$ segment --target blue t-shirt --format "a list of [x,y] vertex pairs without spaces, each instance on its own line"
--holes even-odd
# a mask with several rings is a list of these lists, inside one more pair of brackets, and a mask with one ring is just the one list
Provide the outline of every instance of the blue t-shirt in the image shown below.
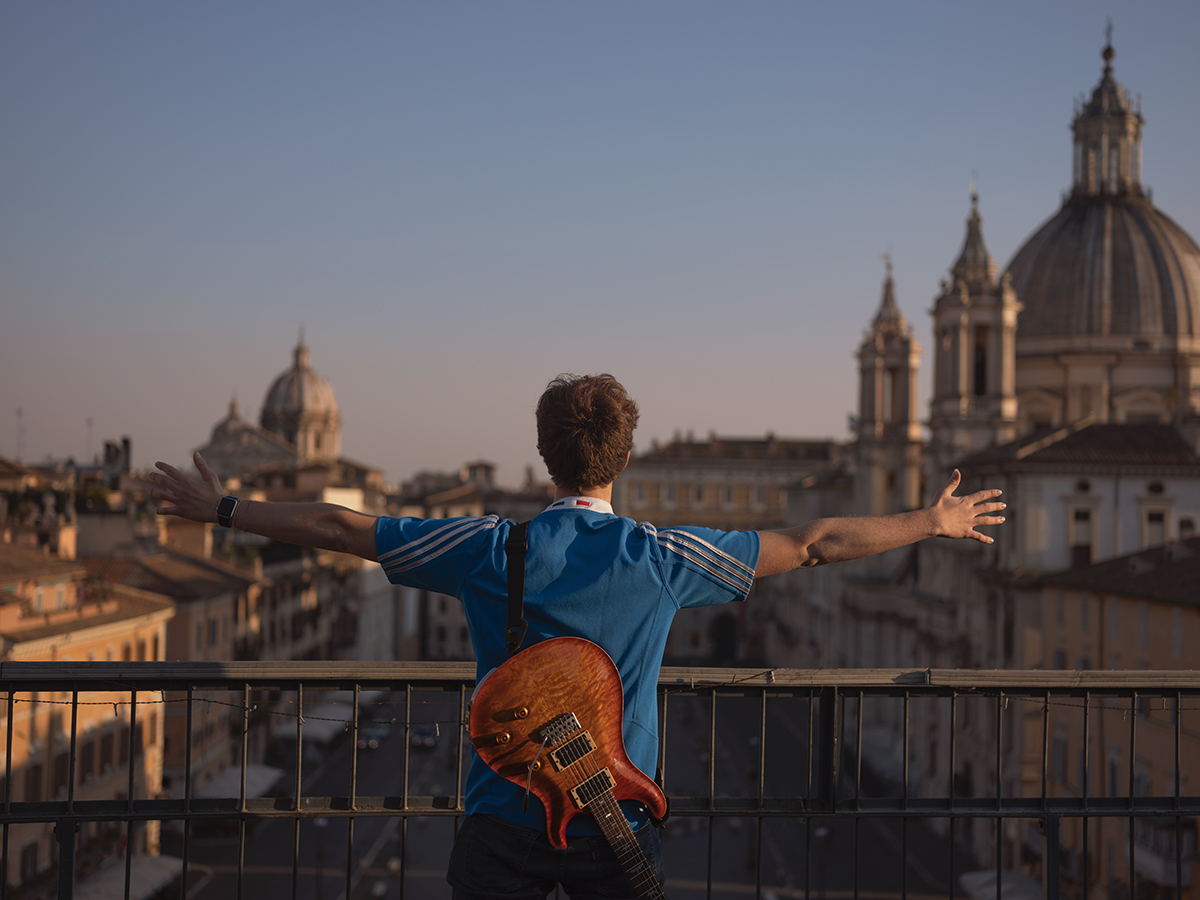
[[[616,663],[624,688],[623,736],[629,759],[651,778],[655,773],[658,749],[656,688],[670,623],[678,609],[746,599],[760,550],[757,532],[726,532],[694,527],[662,529],[592,508],[569,507],[548,509],[529,522],[524,604],[528,632],[523,647],[558,635],[583,637],[601,646]],[[494,516],[445,519],[379,518],[376,531],[377,556],[390,582],[458,597],[463,603],[477,663],[477,680],[505,661],[504,633],[507,621],[507,560],[503,545],[514,522]],[[524,791],[491,770],[473,751],[466,789],[466,812],[495,814],[531,829],[546,830],[542,803],[531,793],[527,812],[522,812]],[[591,817],[577,816],[570,822],[569,834],[599,833]],[[635,829],[649,820],[640,804],[626,803],[626,814]]]

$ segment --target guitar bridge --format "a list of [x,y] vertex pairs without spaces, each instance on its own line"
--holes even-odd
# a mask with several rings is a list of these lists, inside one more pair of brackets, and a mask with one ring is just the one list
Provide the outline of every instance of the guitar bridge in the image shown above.
[[588,731],[581,731],[560,746],[550,752],[549,756],[556,771],[562,771],[585,757],[597,748]]
[[569,791],[571,799],[579,809],[584,809],[587,805],[598,797],[612,790],[615,786],[615,782],[607,766]]
[[562,742],[575,733],[582,729],[576,715],[572,712],[561,714],[550,721],[539,730],[539,735],[546,746],[554,746]]

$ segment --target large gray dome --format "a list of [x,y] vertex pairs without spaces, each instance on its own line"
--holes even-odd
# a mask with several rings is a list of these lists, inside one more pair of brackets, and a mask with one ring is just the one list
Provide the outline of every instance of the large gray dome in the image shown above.
[[294,350],[294,364],[274,380],[267,392],[261,413],[263,426],[272,431],[277,423],[301,416],[338,416],[338,407],[334,391],[328,380],[311,368],[308,348],[302,338]]
[[1018,320],[1018,338],[1085,335],[1143,337],[1195,336],[1200,333],[1200,248],[1182,228],[1160,211],[1138,190],[1115,195],[1075,195],[1066,201],[1060,211],[1035,232],[1016,253],[1007,270],[1024,309]]

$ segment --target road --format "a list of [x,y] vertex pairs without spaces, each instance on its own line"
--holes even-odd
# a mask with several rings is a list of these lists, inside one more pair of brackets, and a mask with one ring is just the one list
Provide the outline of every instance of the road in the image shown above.
[[[663,839],[669,897],[703,897],[710,870],[716,899],[754,896],[758,857],[764,895],[804,897],[806,882],[813,898],[850,898],[855,885],[855,827],[848,819],[766,819],[760,829],[755,819],[722,817],[707,819],[679,816],[667,823]],[[422,817],[410,819],[360,818],[354,820],[353,851],[350,855],[351,900],[399,900],[402,873],[406,900],[451,898],[443,877],[453,839],[453,818]],[[949,876],[949,848],[922,821],[909,822],[906,837],[899,822],[864,818],[858,828],[858,887],[863,900],[890,900],[905,888],[913,900],[947,896]],[[717,702],[718,726],[712,777],[716,796],[757,796],[761,709],[759,700],[720,697]],[[707,797],[710,774],[708,699],[672,696],[668,708],[666,787],[672,797]],[[767,709],[764,796],[803,795],[807,772],[807,700],[771,699]],[[347,819],[303,820],[299,826],[297,900],[346,900]],[[242,898],[291,897],[296,828],[292,821],[274,820],[259,827],[247,840]],[[378,749],[358,751],[358,794],[365,796],[402,794],[403,725],[393,726],[380,733]],[[211,873],[190,900],[235,900],[237,896],[237,838],[196,836],[191,843],[191,859]],[[442,796],[453,794],[457,727],[444,723],[434,749],[410,750],[410,794]],[[304,782],[307,796],[345,796],[349,791],[350,741],[338,740]],[[451,722],[457,717],[457,696],[424,693],[414,705],[414,722]],[[403,705],[378,708],[376,718],[403,720]],[[907,840],[907,872],[901,865]],[[967,864],[960,856],[958,872]]]

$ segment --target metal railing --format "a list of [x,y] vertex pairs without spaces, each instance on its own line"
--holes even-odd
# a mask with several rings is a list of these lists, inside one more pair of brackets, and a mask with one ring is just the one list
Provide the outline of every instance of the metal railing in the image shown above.
[[[673,804],[664,839],[669,895],[906,898],[1000,897],[1004,888],[1040,875],[1040,894],[1098,900],[1181,897],[1189,885],[1200,797],[1185,795],[1183,771],[1200,738],[1186,714],[1200,707],[1200,674],[1150,671],[768,670],[664,667],[659,684],[659,773]],[[114,856],[110,844],[83,844],[79,835],[116,822],[123,831],[124,898],[140,900],[134,876],[135,844],[152,844],[148,823],[166,823],[161,841],[176,848],[182,875],[171,897],[245,896],[260,891],[294,898],[450,896],[437,877],[464,809],[463,786],[469,751],[465,720],[475,670],[470,663],[61,663],[0,663],[0,701],[6,714],[0,900],[47,896],[71,899],[86,856]],[[80,717],[109,709],[129,741],[119,791],[104,799],[79,797],[83,784],[97,785],[97,746],[93,732],[80,736]],[[230,747],[238,788],[227,796],[202,795],[197,752]],[[261,797],[246,776],[258,764],[253,745],[286,772],[283,788]],[[329,834],[345,830],[345,866],[324,866]],[[53,865],[39,867],[37,847],[53,825]],[[1153,792],[1155,759],[1171,763],[1166,791]],[[212,722],[214,705],[230,722],[224,735],[196,721]],[[341,692],[342,715],[330,717],[329,691]],[[55,797],[41,800],[53,756]],[[167,746],[145,731],[145,722],[160,722]],[[430,730],[443,739],[436,755],[424,749]],[[19,828],[32,835],[23,849],[9,847]],[[159,788],[158,767],[183,774]]]

